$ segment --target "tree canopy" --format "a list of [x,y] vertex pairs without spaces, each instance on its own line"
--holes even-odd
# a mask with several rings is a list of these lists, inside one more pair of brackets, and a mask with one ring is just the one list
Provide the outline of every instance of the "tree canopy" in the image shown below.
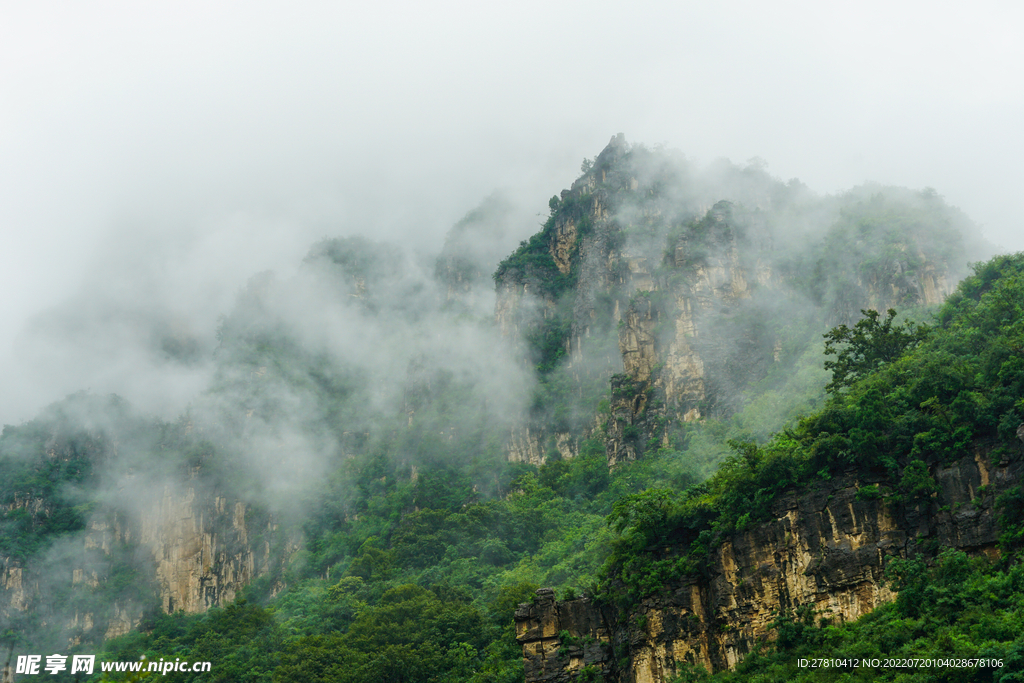
[[824,335],[826,355],[835,355],[836,359],[824,361],[824,368],[833,372],[833,378],[826,388],[829,392],[836,392],[850,385],[886,364],[894,362],[926,337],[929,329],[927,325],[908,322],[898,325],[893,324],[897,314],[896,310],[889,308],[885,319],[881,321],[879,312],[875,310],[860,310],[864,317],[851,328],[844,324],[834,328]]

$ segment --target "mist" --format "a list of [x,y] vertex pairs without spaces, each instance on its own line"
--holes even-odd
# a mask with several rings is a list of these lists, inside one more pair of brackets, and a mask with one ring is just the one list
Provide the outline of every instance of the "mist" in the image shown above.
[[254,273],[270,270],[289,278],[312,243],[324,237],[366,235],[438,253],[447,230],[496,188],[505,191],[534,223],[518,223],[526,236],[542,221],[547,198],[572,182],[582,158],[592,156],[619,130],[633,142],[666,143],[700,164],[760,158],[779,179],[797,178],[816,193],[836,193],[867,181],[935,190],[979,224],[985,237],[1006,250],[1024,248],[1016,222],[1024,210],[1020,194],[1024,95],[1008,85],[1021,81],[1024,56],[1012,28],[1020,25],[1022,9],[994,3],[963,9],[915,2],[895,8],[878,2],[843,8],[791,3],[767,8],[750,2],[700,8],[655,5],[626,14],[612,4],[521,4],[500,14],[456,2],[432,8],[393,7],[352,11],[313,1],[285,11],[269,3],[204,5],[188,3],[164,10],[111,1],[88,9],[66,4],[6,5],[0,35],[0,224],[6,240],[0,259],[6,314],[0,327],[0,422],[15,423],[33,416],[42,406],[78,389],[120,393],[137,406],[171,419],[208,383],[216,324]]
[[[163,602],[149,577],[128,589],[109,579],[126,567],[148,577],[167,550],[162,540],[193,524],[193,504],[230,534],[282,530],[255,551],[252,575],[336,581],[379,542],[369,501],[388,485],[394,524],[457,514],[480,501],[503,499],[540,462],[592,461],[607,484],[609,456],[584,443],[599,430],[655,449],[679,446],[649,425],[734,414],[748,401],[771,402],[794,387],[804,393],[752,413],[743,429],[760,440],[823,397],[819,328],[852,321],[864,299],[834,273],[878,255],[877,246],[827,241],[856,220],[858,207],[878,200],[931,218],[907,229],[923,261],[966,273],[965,261],[1023,248],[1024,131],[1024,49],[1018,37],[1024,10],[1017,6],[862,3],[852,7],[732,2],[705,7],[660,3],[633,9],[605,2],[523,3],[500,9],[463,3],[350,7],[327,3],[181,3],[162,8],[126,3],[0,3],[0,288],[0,422],[12,482],[25,483],[34,457],[84,468],[35,494],[71,520],[36,557],[45,532],[21,534],[14,558],[40,577],[33,608],[15,616],[26,632],[51,624],[57,644],[92,628],[68,621],[60,591],[85,581],[107,623],[138,624],[145,605],[196,612],[234,599],[226,592],[186,606]],[[718,399],[696,410],[681,389],[646,422],[609,404],[639,386],[623,352],[623,312],[640,310],[660,287],[665,321],[680,317],[665,284],[687,239],[720,223],[741,234],[752,283],[762,266],[785,277],[816,261],[836,266],[813,286],[769,289],[692,319],[707,333],[692,345]],[[560,195],[620,131],[630,143],[634,198],[623,192],[601,230],[616,231],[621,244],[591,246],[574,266],[582,282],[602,268],[610,281],[546,297],[524,280],[514,296],[516,335],[495,322],[495,268],[559,212]],[[521,579],[584,576],[586,570],[527,565],[536,548],[507,540],[522,523],[502,520],[484,544],[450,560],[508,564],[522,553]],[[679,489],[711,471],[728,449],[701,435],[671,473]],[[676,325],[651,326],[651,339],[684,368],[689,349]],[[606,513],[593,508],[587,553],[598,558]],[[539,445],[534,458],[511,458],[511,445],[531,428]],[[15,500],[12,520],[52,517]],[[732,237],[712,243],[705,258],[722,260]],[[715,213],[719,202],[737,207],[726,222]]]

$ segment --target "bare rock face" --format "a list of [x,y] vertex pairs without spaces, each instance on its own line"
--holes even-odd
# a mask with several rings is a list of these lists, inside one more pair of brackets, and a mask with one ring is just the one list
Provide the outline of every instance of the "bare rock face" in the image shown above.
[[[523,648],[527,674],[526,681],[572,681],[585,665],[601,670],[606,680],[622,683],[664,683],[677,673],[677,664],[688,661],[714,671],[735,666],[760,641],[775,637],[770,624],[783,611],[810,605],[818,615],[840,622],[854,620],[896,597],[883,580],[884,565],[892,558],[927,556],[942,548],[955,548],[976,554],[995,555],[999,531],[993,507],[997,495],[1020,482],[1024,462],[991,464],[979,453],[946,466],[933,466],[932,473],[940,488],[933,498],[915,503],[894,503],[857,493],[866,486],[878,483],[849,475],[801,493],[790,492],[772,503],[773,521],[730,535],[709,557],[709,564],[700,576],[682,577],[659,594],[617,614],[586,599],[557,602],[550,591],[538,593],[535,603],[521,605],[516,614],[517,637]],[[565,643],[593,642],[589,649],[571,650]]]
[[5,603],[2,609],[3,616],[7,617],[13,612],[25,610],[29,603],[29,596],[26,592],[26,588],[23,582],[23,568],[5,563],[2,575],[0,575],[0,587],[4,591]]
[[553,240],[551,246],[551,253],[557,268],[563,274],[569,274],[579,232],[576,220],[569,219],[565,221],[556,223]]
[[[551,202],[552,213],[546,226],[498,269],[495,319],[505,337],[554,349],[554,320],[565,352],[558,369],[571,377],[581,398],[600,372],[611,377],[611,406],[601,433],[610,465],[633,459],[668,440],[666,425],[731,414],[741,406],[743,394],[806,339],[783,338],[794,331],[854,323],[864,310],[939,304],[955,285],[957,269],[929,235],[944,228],[945,213],[933,220],[921,207],[932,201],[902,190],[872,195],[864,189],[834,203],[809,199],[757,169],[732,167],[735,183],[717,183],[667,153],[628,146],[621,135],[615,136],[572,185]],[[553,432],[566,429],[538,418],[514,432],[509,443],[509,459],[541,462],[553,450]]]
[[544,464],[545,458],[539,437],[531,432],[530,427],[524,426],[514,429],[511,433],[507,447],[507,457],[510,462],[524,462],[538,466]]
[[[612,397],[607,450],[610,464],[639,457],[648,447],[663,440],[667,422],[689,422],[705,417],[707,411],[728,412],[722,407],[728,396],[737,394],[743,382],[755,380],[770,366],[776,339],[757,339],[758,348],[746,349],[739,339],[748,332],[732,323],[732,318],[759,305],[752,298],[756,291],[763,297],[782,286],[765,260],[771,240],[748,225],[741,239],[729,202],[719,202],[702,219],[669,240],[659,277],[655,277],[650,259],[631,259],[632,281],[638,286],[618,324],[618,342],[624,373],[612,378]],[[730,376],[738,366],[751,367],[750,377],[738,381]],[[645,280],[638,267],[650,268]]]
[[[271,542],[276,526],[268,515],[258,513],[242,501],[228,499],[190,485],[194,480],[174,487],[168,485],[149,501],[149,505],[132,514],[113,510],[95,514],[84,531],[64,546],[61,564],[53,567],[23,566],[17,560],[0,556],[0,617],[6,622],[17,622],[23,615],[41,612],[68,620],[65,629],[70,643],[112,638],[125,634],[138,625],[150,600],[122,599],[103,605],[107,613],[76,612],[64,615],[61,605],[48,604],[54,591],[69,588],[91,592],[106,585],[113,565],[128,551],[134,559],[139,585],[151,584],[157,595],[161,609],[169,613],[181,610],[194,614],[232,601],[244,586],[273,569]],[[290,548],[277,548],[274,557],[280,558]]]
[[521,604],[515,614],[517,640],[523,644],[526,675],[526,681],[542,681],[546,683],[560,683],[574,681],[586,666],[602,673],[611,668],[611,640],[614,629],[614,621],[607,619],[612,613],[603,611],[586,598],[561,602],[556,601],[552,589],[539,589],[533,603]]
[[195,488],[189,488],[179,493],[166,489],[141,520],[139,541],[153,553],[161,605],[165,611],[203,612],[211,607],[231,602],[239,591],[253,579],[269,570],[270,548],[266,538],[272,530],[272,523],[265,519],[261,523],[246,519],[249,507],[241,501],[230,502],[222,497],[214,497],[212,501],[197,499]]

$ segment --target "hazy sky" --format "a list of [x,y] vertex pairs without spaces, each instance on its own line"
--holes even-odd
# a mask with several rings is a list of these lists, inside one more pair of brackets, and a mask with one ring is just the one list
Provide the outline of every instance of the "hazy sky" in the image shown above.
[[[991,241],[1013,250],[1024,249],[1024,129],[1024,5],[1013,3],[868,2],[564,3],[411,3],[127,2],[0,1],[0,283],[4,297],[0,328],[0,423],[26,420],[42,405],[79,388],[121,392],[134,400],[167,377],[149,376],[134,356],[131,320],[156,310],[183,328],[209,334],[249,276],[266,268],[287,272],[320,236],[360,233],[438,247],[445,230],[495,188],[505,188],[546,214],[546,198],[572,183],[583,157],[594,157],[617,131],[633,142],[665,143],[698,160],[763,158],[778,178],[798,177],[818,192],[835,192],[867,180],[935,189],[977,221]],[[27,332],[57,320],[110,321],[111,334],[46,345]],[[183,372],[143,407],[174,412],[203,382],[202,372]]]

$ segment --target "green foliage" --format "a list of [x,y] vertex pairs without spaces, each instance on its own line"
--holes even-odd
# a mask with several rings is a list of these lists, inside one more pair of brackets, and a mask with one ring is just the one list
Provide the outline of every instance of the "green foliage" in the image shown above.
[[[132,471],[133,457],[164,474],[202,471],[202,482],[225,496],[266,493],[230,445],[255,424],[299,430],[327,463],[319,485],[285,513],[312,511],[303,524],[305,547],[246,588],[246,598],[200,615],[164,614],[140,576],[152,574],[147,550],[126,542],[88,557],[99,577],[96,587],[54,590],[55,600],[103,622],[116,604],[146,607],[142,629],[106,644],[105,659],[170,656],[214,661],[213,680],[469,683],[512,683],[523,678],[523,662],[511,623],[514,610],[544,584],[566,599],[585,593],[627,604],[705,566],[707,556],[727,534],[746,532],[768,517],[778,495],[838,474],[862,471],[887,484],[861,487],[858,500],[927,507],[938,489],[928,469],[975,447],[1010,458],[1024,411],[1020,255],[982,264],[939,314],[935,329],[894,324],[894,312],[830,332],[834,396],[823,406],[818,314],[792,315],[792,305],[748,276],[749,293],[690,341],[709,365],[708,400],[701,424],[672,424],[670,400],[654,385],[622,375],[616,312],[627,306],[650,313],[656,345],[674,340],[676,295],[691,295],[685,278],[736,248],[744,277],[760,272],[744,246],[765,239],[764,225],[784,215],[745,207],[742,196],[792,208],[800,188],[776,183],[756,168],[724,170],[737,189],[698,220],[690,212],[707,198],[685,195],[684,170],[635,147],[615,162],[605,155],[584,169],[601,182],[594,194],[577,190],[550,199],[546,224],[497,267],[495,282],[538,296],[538,306],[520,311],[526,361],[537,381],[531,415],[548,461],[539,466],[503,461],[509,423],[482,407],[491,400],[444,363],[429,357],[411,359],[397,414],[382,420],[367,407],[381,400],[365,366],[339,364],[332,350],[311,346],[274,307],[275,284],[270,274],[254,277],[220,327],[211,403],[227,407],[212,419],[220,434],[182,422],[134,424],[115,399],[101,411],[117,424],[81,427],[83,408],[74,401],[27,425],[3,429],[0,546],[14,566],[44,558],[66,537],[101,519],[100,501],[84,493],[115,451],[122,471]],[[779,244],[779,272],[837,320],[849,320],[857,282],[869,282],[909,300],[915,271],[952,254],[957,242],[950,210],[932,196],[901,202],[881,191],[836,199],[836,222],[825,244],[808,249]],[[360,311],[386,321],[394,312],[416,320],[422,295],[402,277],[408,263],[389,246],[354,238],[322,241],[305,262]],[[941,591],[919,582],[925,566],[892,564],[891,579],[902,591],[896,634],[925,632],[937,615],[915,603],[933,601],[946,617],[984,602],[955,592],[975,580],[999,606],[1014,601],[1005,585],[978,579],[974,566],[953,557],[940,560]],[[833,633],[809,610],[777,617],[779,655],[833,646]],[[643,402],[647,411],[621,429],[644,458],[608,469],[600,426],[623,401]],[[580,291],[583,243],[608,247],[611,288]],[[1018,550],[1024,537],[1024,495],[1014,489],[998,498],[1006,550]],[[53,613],[41,611],[29,621],[4,623],[5,643],[46,628],[50,643],[69,643]],[[633,293],[626,248],[662,266],[654,275],[656,290]],[[551,253],[556,230],[572,222],[578,233],[563,274]],[[472,281],[477,263],[454,247],[444,267]],[[280,554],[282,518],[263,515],[256,527]],[[579,436],[577,457],[562,458],[566,443],[549,438],[554,431]],[[753,653],[743,667],[786,666],[770,654]],[[599,669],[583,667],[579,680],[602,680]],[[986,647],[1001,648],[1007,639],[987,632]],[[681,679],[706,680],[706,672],[689,667]],[[25,495],[48,502],[45,512],[23,502]],[[484,214],[469,214],[458,228],[486,220]],[[594,218],[597,205],[620,223]],[[999,634],[1020,625],[1007,615]],[[1006,653],[1024,659],[1024,647]]]
[[884,494],[877,484],[872,484],[859,488],[856,494],[856,499],[862,501],[869,501],[878,500],[884,497]]
[[418,477],[414,486],[414,501],[417,506],[426,508],[456,510],[473,501],[475,497],[472,482],[468,477],[453,466],[443,465],[437,468],[431,468]]
[[[948,549],[930,566],[920,560],[891,560],[886,569],[887,580],[898,595],[894,603],[881,607],[855,622],[832,624],[805,606],[793,614],[784,614],[775,620],[776,641],[747,656],[734,671],[723,671],[711,676],[689,669],[681,680],[732,681],[932,680],[955,681],[1017,681],[1024,672],[1024,600],[1020,589],[1024,586],[1024,566],[1016,564],[1004,568]],[[812,658],[863,661],[895,659],[975,659],[1002,660],[1002,667],[935,667],[924,669],[861,666],[817,668],[801,666],[799,660]]]
[[[135,633],[111,644],[111,658],[131,659],[143,653],[192,657],[201,644],[209,650],[237,648],[258,671],[271,671],[271,680],[341,680],[345,681],[410,680],[486,683],[522,680],[522,654],[512,631],[511,618],[518,604],[528,601],[539,585],[555,585],[564,592],[588,584],[604,556],[608,534],[603,521],[616,497],[647,479],[642,462],[609,474],[600,440],[581,443],[581,455],[568,461],[553,461],[541,468],[520,467],[515,490],[502,499],[456,505],[440,494],[419,499],[424,507],[414,510],[415,486],[408,490],[391,483],[395,473],[385,462],[371,458],[351,465],[364,513],[357,518],[320,519],[319,526],[309,526],[310,550],[297,579],[271,603],[277,645],[266,645],[267,656],[276,658],[276,666],[263,665],[240,641],[244,634],[226,629],[223,638],[197,637],[217,612],[188,617],[157,615],[149,618],[150,633]],[[420,471],[417,482],[436,474],[445,482],[445,469]],[[322,579],[327,556],[337,559],[326,564],[334,581]]]
[[532,291],[539,293],[551,301],[557,301],[561,295],[570,289],[576,280],[572,273],[564,274],[559,270],[551,253],[551,243],[554,233],[556,221],[563,211],[570,211],[572,207],[563,202],[556,213],[551,216],[540,231],[527,240],[523,241],[515,252],[499,264],[493,276],[496,283],[506,283],[527,284]]
[[[982,264],[940,311],[936,328],[893,331],[894,327],[869,316],[859,338],[835,330],[832,339],[855,339],[860,350],[851,360],[847,391],[835,394],[823,409],[773,437],[766,445],[740,441],[731,442],[734,453],[709,480],[681,495],[671,491],[654,491],[620,502],[607,521],[619,535],[605,569],[608,590],[618,599],[637,598],[658,591],[667,579],[698,570],[704,555],[725,536],[766,518],[772,502],[781,492],[849,471],[887,478],[900,495],[889,497],[889,504],[930,505],[939,488],[929,472],[930,464],[968,456],[979,443],[996,453],[1019,453],[1014,429],[1024,421],[1019,391],[1024,387],[1024,365],[1017,362],[1024,345],[1024,320],[1019,302],[1024,301],[1024,256],[997,258],[999,277],[994,276],[992,264]],[[1000,497],[1005,542],[1010,549],[1020,544],[1024,518],[1016,491]],[[857,496],[865,501],[880,495],[880,490],[865,488]],[[674,545],[662,550],[654,539],[670,539]],[[866,349],[882,339],[878,355]]]
[[527,332],[526,339],[534,359],[537,372],[542,375],[546,375],[552,372],[566,356],[568,352],[567,348],[571,326],[568,316],[557,316],[544,320]]
[[148,661],[178,657],[194,661],[212,661],[211,671],[206,673],[168,673],[160,679],[185,682],[198,681],[269,683],[278,664],[284,634],[271,611],[241,600],[224,608],[214,608],[205,614],[186,617],[181,614],[152,616],[147,620],[148,634],[134,633],[107,642],[103,651],[97,654],[97,661],[133,661],[144,655]]
[[879,313],[874,310],[861,310],[864,317],[851,328],[841,325],[825,335],[825,354],[837,356],[835,360],[826,360],[824,368],[833,372],[833,378],[826,388],[833,392],[845,388],[886,364],[894,362],[928,335],[928,326],[909,323],[893,327],[893,321],[897,314],[895,310],[890,308],[884,321],[879,322]]
[[468,674],[478,657],[478,649],[487,644],[481,613],[461,599],[448,595],[444,601],[435,593],[415,585],[401,585],[386,591],[375,606],[364,609],[356,617],[346,633],[301,638],[286,647],[282,655],[282,664],[273,677],[275,681],[300,681],[339,680],[357,683],[374,681],[447,680]]
[[938,490],[938,486],[929,473],[927,465],[922,460],[914,460],[904,468],[899,484],[900,490],[911,500],[917,501],[929,499]]
[[1006,550],[1019,553],[1024,544],[1024,484],[1014,487],[1002,494],[996,501],[996,507],[1000,511],[999,522],[1003,532],[1000,538],[1000,544]]
[[[83,489],[95,484],[97,463],[101,462],[112,448],[113,432],[119,428],[132,428],[132,418],[124,401],[116,396],[101,398],[81,392],[48,407],[39,418],[21,426],[5,425],[0,436],[0,460],[5,475],[0,478],[0,542],[4,555],[20,563],[48,548],[57,538],[83,529],[89,514],[96,506],[83,494]],[[104,426],[92,430],[85,425],[95,421]]]

